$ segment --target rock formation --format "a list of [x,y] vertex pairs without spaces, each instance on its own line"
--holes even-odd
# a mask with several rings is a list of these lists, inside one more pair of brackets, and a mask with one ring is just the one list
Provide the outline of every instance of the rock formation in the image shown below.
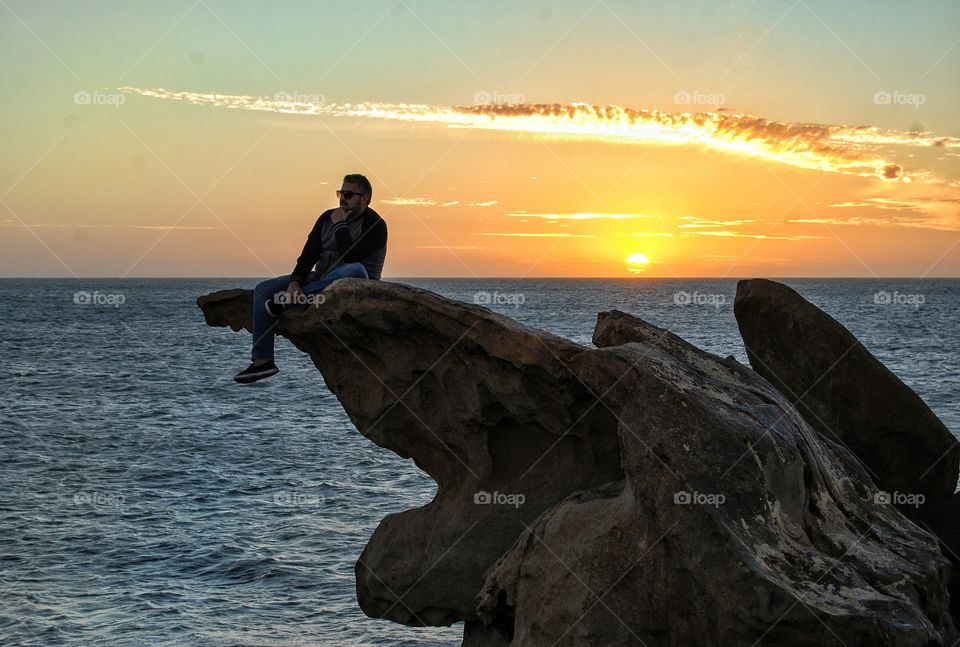
[[[960,537],[954,512],[960,510],[960,501],[955,494],[960,468],[960,450],[956,439],[919,396],[868,351],[844,326],[787,286],[764,279],[739,281],[734,310],[752,368],[778,389],[813,428],[825,437],[846,446],[864,463],[885,498],[913,520],[934,532],[946,546],[945,553],[955,565],[953,588],[960,592]],[[956,616],[958,599],[953,599]]]
[[[466,622],[465,645],[691,644],[823,644],[930,645],[955,640],[946,587],[949,568],[934,537],[904,517],[895,507],[876,502],[878,489],[851,451],[819,434],[773,386],[747,367],[703,352],[674,335],[621,312],[601,314],[591,349],[482,309],[399,284],[345,279],[328,288],[323,306],[283,314],[280,331],[309,355],[363,436],[414,461],[437,481],[439,491],[431,504],[384,518],[357,563],[358,600],[366,614],[415,625]],[[249,329],[252,294],[233,289],[198,299],[208,324]]]
[[[586,349],[567,340],[537,331],[480,307],[443,299],[426,291],[384,282],[343,280],[328,288],[323,306],[283,314],[282,334],[310,356],[360,432],[377,444],[413,461],[439,484],[436,498],[424,507],[389,516],[380,524],[357,563],[358,600],[366,614],[412,625],[447,625],[476,616],[473,599],[486,571],[545,508],[575,491],[622,478],[614,417],[584,387],[570,367]],[[208,324],[251,329],[252,292],[230,290],[199,299]]]
[[845,446],[861,459],[878,485],[902,511],[916,521],[934,516],[955,491],[960,470],[960,453],[956,439],[917,394],[881,363],[845,327],[784,284],[762,279],[739,281],[735,303],[735,314],[752,368],[778,389],[813,428],[825,437]]

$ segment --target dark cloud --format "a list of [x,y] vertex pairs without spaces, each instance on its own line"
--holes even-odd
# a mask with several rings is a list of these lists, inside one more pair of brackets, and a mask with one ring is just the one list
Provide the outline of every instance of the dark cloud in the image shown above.
[[903,167],[897,164],[887,164],[880,169],[880,176],[885,179],[891,180],[898,179],[903,175]]

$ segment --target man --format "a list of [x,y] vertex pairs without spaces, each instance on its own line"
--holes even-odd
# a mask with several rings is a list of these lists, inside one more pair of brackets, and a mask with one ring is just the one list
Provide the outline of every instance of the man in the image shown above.
[[348,174],[343,179],[342,188],[336,192],[339,202],[339,208],[327,210],[320,215],[309,235],[292,273],[259,283],[255,289],[253,313],[253,344],[251,365],[236,375],[235,382],[250,383],[279,373],[274,361],[275,328],[280,314],[291,305],[322,302],[316,295],[336,280],[343,278],[361,278],[380,279],[386,253],[387,235],[386,222],[369,206],[372,196],[372,187],[367,178],[359,174]]

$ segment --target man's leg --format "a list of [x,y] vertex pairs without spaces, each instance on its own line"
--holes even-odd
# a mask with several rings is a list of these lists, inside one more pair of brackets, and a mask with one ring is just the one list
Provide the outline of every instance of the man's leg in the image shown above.
[[[277,320],[266,311],[265,304],[279,292],[284,291],[289,284],[290,274],[259,282],[254,291],[253,320],[254,324],[252,357],[253,361],[273,359],[274,355],[275,328]],[[316,294],[335,281],[342,278],[367,278],[367,273],[362,263],[351,263],[335,268],[319,279],[312,279],[316,274],[312,272],[303,288],[304,294]]]
[[252,358],[253,362],[273,359],[274,355],[275,328],[277,320],[266,311],[265,304],[277,293],[285,290],[289,283],[290,275],[286,275],[266,280],[258,284],[254,291],[253,320],[253,335]]
[[[250,383],[276,374],[278,370],[273,362],[276,319],[266,311],[265,304],[278,293],[285,290],[289,283],[290,275],[286,275],[260,282],[254,289],[252,365],[234,377],[235,381],[242,383]],[[351,263],[337,268],[329,272],[320,279],[310,280],[315,274],[311,275],[303,289],[305,294],[309,295],[318,293],[335,281],[342,278],[369,278],[362,263]]]
[[315,294],[321,291],[337,280],[344,278],[369,278],[366,270],[362,263],[356,262],[340,266],[328,272],[319,279],[313,279],[314,275],[310,276],[306,285],[303,286],[304,293],[308,295]]

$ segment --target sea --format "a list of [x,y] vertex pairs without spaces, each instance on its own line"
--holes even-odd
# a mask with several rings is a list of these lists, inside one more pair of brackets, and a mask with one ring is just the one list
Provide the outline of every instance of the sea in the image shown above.
[[[372,532],[384,516],[425,504],[435,495],[436,484],[412,463],[372,444],[357,432],[309,359],[282,338],[277,345],[278,376],[249,386],[236,385],[231,376],[249,363],[250,335],[207,326],[194,300],[200,295],[225,288],[252,287],[259,279],[0,279],[0,302],[6,315],[0,347],[4,368],[0,373],[0,645],[460,645],[463,627],[412,628],[364,616],[356,601],[354,565]],[[480,303],[519,321],[588,345],[598,312],[617,308],[666,328],[707,351],[748,363],[733,315],[736,280],[391,279],[469,303]],[[954,434],[960,431],[960,280],[821,280],[785,279],[786,283],[841,322],[925,401]]]

